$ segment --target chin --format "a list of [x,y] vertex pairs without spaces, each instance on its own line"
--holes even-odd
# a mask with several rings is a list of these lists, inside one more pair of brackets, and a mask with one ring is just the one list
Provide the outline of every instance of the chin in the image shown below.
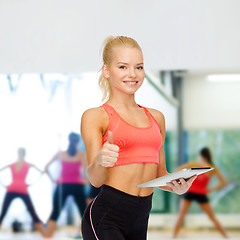
[[138,89],[134,90],[128,90],[125,89],[121,91],[125,93],[125,94],[132,95],[136,93]]

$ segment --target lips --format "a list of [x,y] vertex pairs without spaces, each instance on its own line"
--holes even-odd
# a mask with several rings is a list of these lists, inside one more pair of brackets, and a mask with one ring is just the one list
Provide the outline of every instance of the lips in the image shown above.
[[123,81],[124,83],[129,84],[137,84],[139,82],[137,81]]

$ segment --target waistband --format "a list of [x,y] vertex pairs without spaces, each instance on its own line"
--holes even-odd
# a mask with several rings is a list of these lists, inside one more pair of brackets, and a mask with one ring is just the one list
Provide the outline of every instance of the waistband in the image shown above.
[[138,202],[136,203],[141,203],[152,202],[153,192],[151,195],[145,196],[137,196],[126,193],[113,187],[104,184],[101,188],[100,194],[108,193],[112,195],[119,196],[120,196],[128,200]]

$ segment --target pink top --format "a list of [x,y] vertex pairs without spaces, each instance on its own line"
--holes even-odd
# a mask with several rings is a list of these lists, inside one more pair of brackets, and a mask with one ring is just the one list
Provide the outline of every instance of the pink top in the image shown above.
[[106,143],[108,136],[108,130],[112,131],[114,138],[113,143],[119,146],[119,155],[117,161],[113,167],[122,165],[138,163],[154,163],[159,165],[159,152],[162,142],[162,138],[159,125],[149,111],[145,107],[138,105],[139,107],[143,108],[149,120],[149,125],[146,127],[142,127],[142,128],[134,126],[125,121],[111,105],[104,103],[102,106],[108,114],[109,118],[109,125],[106,133],[102,139],[102,144]]
[[60,176],[57,182],[58,183],[71,183],[82,184],[83,182],[82,176],[80,170],[80,168],[82,164],[80,161],[67,161],[61,160],[61,166],[62,168]]
[[18,171],[16,171],[16,164],[18,163],[11,164],[10,167],[12,175],[12,182],[7,188],[7,192],[15,192],[19,193],[28,194],[27,184],[25,182],[27,174],[28,174],[29,168],[30,167],[28,163],[24,162],[21,169]]

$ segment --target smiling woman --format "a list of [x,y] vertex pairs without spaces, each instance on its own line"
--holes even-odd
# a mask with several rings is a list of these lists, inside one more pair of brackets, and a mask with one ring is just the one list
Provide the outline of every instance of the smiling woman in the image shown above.
[[[127,48],[127,49],[137,53],[136,57],[139,57],[138,62],[136,62],[136,66],[133,66],[138,70],[142,70],[141,72],[145,75],[143,68],[143,57],[141,48],[138,43],[134,39],[127,37],[120,36],[116,37],[110,36],[104,41],[104,45],[103,56],[102,55],[104,65],[103,65],[102,69],[102,73],[99,78],[99,85],[103,93],[103,101],[108,99],[110,95],[111,91],[111,89],[109,79],[109,72],[106,71],[106,66],[114,65],[115,66],[115,70],[121,70],[122,74],[126,74],[127,70],[133,71],[131,70],[133,69],[129,68],[131,63],[127,61],[125,61],[129,59],[129,54],[123,53],[121,51]],[[131,85],[130,84],[136,85],[138,82],[138,80],[132,81],[131,81],[131,79],[126,79],[125,78],[124,83]],[[122,57],[118,53],[122,53]],[[116,50],[121,50],[117,52],[116,54]],[[134,70],[132,73],[135,74]],[[117,58],[114,57],[117,56]],[[117,72],[120,73],[120,71]]]
[[[85,240],[101,239],[108,240],[112,239],[127,240],[145,240],[147,232],[149,214],[151,209],[152,203],[153,188],[136,188],[139,184],[167,174],[164,151],[165,129],[165,120],[163,114],[157,110],[144,107],[136,103],[135,98],[135,94],[143,83],[145,76],[142,51],[136,40],[128,37],[119,36],[117,37],[109,37],[105,42],[103,53],[103,60],[102,73],[99,79],[99,84],[103,91],[103,100],[108,100],[99,107],[93,108],[84,112],[81,122],[81,129],[82,137],[86,148],[88,163],[88,176],[91,184],[97,187],[102,186],[101,191],[97,197],[90,203],[84,214],[82,225],[82,232]],[[162,189],[180,194],[186,192],[194,179],[187,181],[181,179],[181,184],[176,182],[169,186],[162,187]]]

